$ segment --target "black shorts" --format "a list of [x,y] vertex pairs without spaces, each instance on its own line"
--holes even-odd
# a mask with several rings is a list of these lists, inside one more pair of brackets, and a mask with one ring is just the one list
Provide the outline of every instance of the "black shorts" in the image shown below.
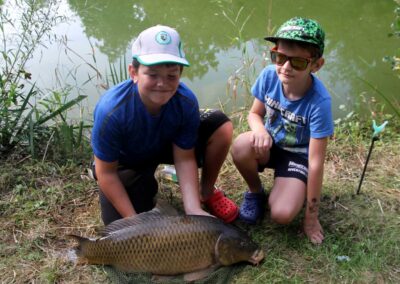
[[[160,156],[156,161],[152,161],[151,166],[146,166],[139,169],[129,169],[120,164],[118,171],[120,178],[127,192],[136,212],[139,213],[151,210],[155,205],[155,197],[158,191],[158,184],[154,176],[155,170],[159,164],[173,164],[172,144],[167,146]],[[207,109],[200,111],[200,123],[197,142],[196,143],[195,150],[198,167],[202,167],[208,140],[211,136],[221,125],[231,120],[220,110]],[[100,201],[102,218],[105,225],[122,217],[104,195],[100,190]],[[93,163],[93,173],[96,180],[95,167]]]
[[274,169],[274,177],[291,177],[296,178],[302,180],[307,185],[308,173],[308,160],[304,158],[298,154],[284,150],[274,144],[270,151],[270,158],[266,165],[258,165],[258,171],[261,172],[266,168],[270,168]]

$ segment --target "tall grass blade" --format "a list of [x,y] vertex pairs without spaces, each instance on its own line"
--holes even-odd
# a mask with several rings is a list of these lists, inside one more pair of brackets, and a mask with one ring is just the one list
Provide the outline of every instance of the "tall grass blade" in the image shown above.
[[[13,124],[11,129],[16,129],[17,126],[21,118],[25,111],[31,97],[34,96],[35,96],[36,92],[34,89],[35,89],[35,84],[33,84],[27,95],[24,99],[22,104],[16,116],[15,116]],[[24,124],[23,124],[18,127],[23,128],[24,128]]]
[[34,123],[32,117],[32,111],[31,114],[27,117],[29,117],[29,151],[30,152],[32,157],[35,158],[34,141],[34,133],[35,135],[34,128]]
[[79,95],[78,97],[70,101],[63,105],[59,108],[50,114],[46,116],[39,119],[36,123],[36,125],[40,125],[46,122],[59,115],[62,115],[62,113],[69,109],[73,106],[77,104],[87,97],[88,96],[83,95]]
[[[387,97],[387,96],[380,91],[374,86],[370,83],[363,79],[359,77],[358,78],[372,89],[382,98],[383,98],[386,103],[394,112],[397,116],[399,119],[400,117],[400,113],[398,109],[394,105]],[[400,101],[397,102],[400,103]]]
[[83,136],[84,122],[82,121],[80,121],[78,129],[78,132],[76,145],[79,146],[81,145]]

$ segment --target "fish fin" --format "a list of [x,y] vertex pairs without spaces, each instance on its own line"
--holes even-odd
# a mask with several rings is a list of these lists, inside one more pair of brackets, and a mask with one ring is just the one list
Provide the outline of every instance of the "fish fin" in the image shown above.
[[229,250],[233,248],[232,247],[228,242],[225,241],[229,238],[223,234],[220,234],[217,241],[215,245],[215,257],[216,261],[222,265],[227,266],[233,264],[232,259],[229,258],[230,255]]
[[164,215],[174,216],[178,216],[179,214],[177,210],[165,200],[159,199],[157,202],[155,210],[156,209],[157,209],[159,214]]
[[138,214],[134,216],[128,217],[121,219],[115,221],[106,226],[100,233],[100,235],[105,236],[109,235],[116,231],[140,224],[151,222],[155,218],[157,218],[162,215],[175,216],[179,215],[177,211],[173,207],[163,200],[159,200],[156,207],[149,211]]
[[127,273],[132,273],[132,268],[126,265],[123,265],[119,263],[115,264],[112,264],[113,267],[122,272]]
[[218,265],[214,265],[207,268],[200,270],[188,273],[185,273],[183,277],[184,279],[184,281],[189,282],[199,280],[204,278],[208,276],[213,272],[220,266]]
[[116,231],[140,224],[151,221],[152,219],[156,218],[161,214],[159,214],[157,209],[155,208],[150,211],[144,212],[137,215],[117,220],[107,225],[100,233],[100,235],[105,236],[109,235]]

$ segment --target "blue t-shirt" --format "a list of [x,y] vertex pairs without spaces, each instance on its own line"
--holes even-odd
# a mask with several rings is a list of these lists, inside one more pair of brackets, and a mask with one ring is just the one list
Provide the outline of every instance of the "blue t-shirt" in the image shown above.
[[308,159],[309,142],[311,138],[323,138],[333,135],[334,127],[331,109],[331,98],[327,90],[319,79],[312,74],[312,85],[303,98],[293,101],[288,100],[283,93],[283,87],[276,72],[275,65],[269,65],[260,74],[252,88],[252,92],[253,96],[263,102],[266,108],[265,127],[273,139],[274,143],[279,147],[290,152],[297,153]]
[[97,104],[94,113],[94,123],[91,140],[93,150],[96,157],[107,162],[119,161],[119,163],[128,167],[134,167],[152,164],[162,152],[171,147],[173,143],[184,149],[190,149],[194,147],[197,139],[198,128],[200,123],[198,102],[192,91],[181,82],[176,93],[162,108],[159,114],[154,116],[148,112],[139,95],[136,84],[131,80],[126,80],[107,91],[101,98]]

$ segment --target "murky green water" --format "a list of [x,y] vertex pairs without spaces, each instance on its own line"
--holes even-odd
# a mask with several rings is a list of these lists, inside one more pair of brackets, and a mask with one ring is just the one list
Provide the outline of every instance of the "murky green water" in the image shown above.
[[[57,29],[59,35],[65,35],[70,50],[66,52],[58,45],[52,45],[43,52],[38,52],[34,60],[30,62],[30,69],[38,83],[49,88],[57,86],[57,80],[74,85],[80,85],[94,75],[94,67],[105,75],[109,61],[118,63],[123,56],[130,61],[130,45],[134,37],[145,28],[157,24],[165,24],[176,28],[180,33],[184,44],[184,48],[191,66],[184,71],[184,80],[196,93],[202,106],[209,107],[228,102],[232,103],[232,95],[226,93],[228,80],[242,65],[243,47],[247,46],[247,56],[254,61],[253,69],[248,70],[246,77],[253,82],[262,65],[263,52],[269,49],[262,38],[290,17],[299,16],[314,18],[321,23],[326,32],[326,40],[325,65],[318,75],[330,90],[333,98],[335,116],[339,117],[351,110],[352,103],[362,95],[369,97],[378,95],[362,80],[367,81],[387,96],[399,100],[400,79],[391,70],[389,64],[381,61],[385,55],[394,55],[399,46],[400,40],[395,38],[389,38],[390,26],[394,19],[394,2],[390,0],[250,0],[221,1],[207,0],[139,0],[135,1],[119,0],[70,0],[63,2],[62,10],[71,20],[68,25],[61,25]],[[98,85],[104,83],[104,78],[94,77],[78,91],[89,96],[89,113],[103,91]],[[347,105],[347,111],[339,110],[339,105]],[[235,105],[245,104],[241,98]],[[72,50],[88,62],[83,62]],[[243,76],[244,69],[236,74]],[[367,104],[365,108],[367,112],[371,106]],[[239,44],[235,37],[240,37]]]

